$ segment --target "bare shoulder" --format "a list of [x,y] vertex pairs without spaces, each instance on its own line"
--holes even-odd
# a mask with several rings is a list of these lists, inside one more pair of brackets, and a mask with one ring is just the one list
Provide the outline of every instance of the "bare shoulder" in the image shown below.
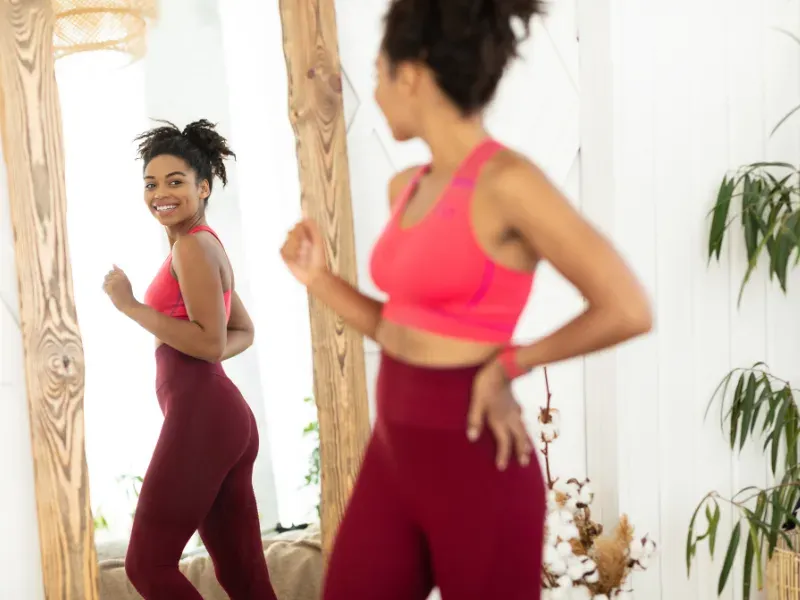
[[519,153],[509,149],[504,149],[496,154],[487,164],[481,177],[479,183],[493,198],[501,207],[519,207],[521,202],[526,205],[546,201],[554,195],[561,199],[561,195],[542,170],[531,160]]
[[422,166],[420,165],[416,165],[405,169],[397,173],[390,179],[388,192],[390,208],[393,208],[395,203],[403,191],[409,184]]
[[180,268],[181,264],[187,264],[198,261],[203,261],[215,265],[218,261],[218,253],[217,248],[219,244],[213,236],[209,233],[201,231],[191,235],[184,235],[179,237],[175,242],[172,249],[172,258],[176,268]]

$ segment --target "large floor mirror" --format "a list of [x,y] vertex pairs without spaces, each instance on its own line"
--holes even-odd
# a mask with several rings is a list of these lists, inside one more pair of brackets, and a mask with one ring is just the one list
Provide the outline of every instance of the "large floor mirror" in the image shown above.
[[[45,270],[66,251],[70,260],[64,281],[36,292],[22,284],[21,311],[37,311],[36,293],[61,295],[67,314],[74,309],[82,342],[83,380],[68,396],[78,421],[68,427],[68,451],[59,455],[48,445],[48,412],[46,396],[29,389],[45,587],[47,598],[92,598],[97,580],[101,599],[139,598],[125,578],[123,563],[140,489],[164,420],[156,395],[153,336],[116,310],[103,290],[103,277],[115,264],[126,272],[138,301],[170,251],[168,236],[144,201],[143,164],[136,160],[135,137],[165,119],[181,128],[193,120],[208,119],[226,137],[238,159],[228,164],[229,183],[224,189],[217,180],[206,214],[209,225],[220,235],[234,270],[236,291],[255,323],[255,344],[244,353],[223,363],[225,371],[238,386],[256,418],[261,443],[252,478],[266,551],[270,541],[303,537],[320,557],[303,559],[310,566],[280,585],[312,589],[316,582],[297,583],[312,573],[321,574],[323,557],[345,502],[369,426],[361,340],[336,326],[331,315],[310,304],[304,290],[290,278],[276,250],[302,210],[333,220],[329,242],[341,273],[356,275],[343,126],[341,87],[335,81],[338,64],[336,44],[310,60],[299,45],[316,43],[325,28],[336,30],[332,1],[278,6],[254,2],[227,3],[192,0],[161,1],[156,18],[148,19],[143,57],[108,51],[80,52],[56,57],[54,78],[48,70],[49,58],[24,76],[58,84],[43,95],[58,99],[62,123],[35,124],[63,145],[64,188],[57,191],[47,226],[64,224],[68,245],[23,239],[17,246],[17,270],[26,270],[30,251],[53,255],[35,267]],[[1,31],[24,31],[24,19],[53,24],[48,0],[41,0],[32,8],[8,1],[0,18],[8,20]],[[188,576],[206,597],[222,598],[209,560]],[[314,110],[315,95],[324,113],[320,118],[335,125],[321,138],[293,115]],[[33,183],[59,188],[58,172],[43,177],[31,152],[8,163],[29,166]],[[75,479],[43,484],[44,472],[63,459],[66,453]],[[16,209],[10,196],[16,227],[37,229],[34,214]],[[195,534],[183,550],[183,558],[204,557],[203,541]],[[342,394],[348,397],[349,414],[340,416],[331,407]],[[30,337],[37,335],[35,322],[25,338],[27,362],[34,360]],[[316,169],[315,161],[331,163],[330,152],[337,153],[335,169]],[[56,12],[70,3],[80,13],[80,2],[55,2]],[[29,98],[15,98],[10,107],[36,102]],[[325,78],[296,77],[314,69]],[[88,544],[82,532],[91,527],[94,537]],[[22,128],[4,133],[21,137]],[[5,78],[14,75],[7,60]]]

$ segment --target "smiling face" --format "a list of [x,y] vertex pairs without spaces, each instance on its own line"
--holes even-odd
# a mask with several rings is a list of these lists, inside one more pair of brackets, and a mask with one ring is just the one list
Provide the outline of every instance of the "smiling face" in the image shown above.
[[205,179],[198,182],[195,171],[181,158],[165,154],[154,157],[146,166],[144,173],[144,196],[147,206],[160,223],[165,226],[173,226],[202,214],[206,200],[210,193],[209,182]]

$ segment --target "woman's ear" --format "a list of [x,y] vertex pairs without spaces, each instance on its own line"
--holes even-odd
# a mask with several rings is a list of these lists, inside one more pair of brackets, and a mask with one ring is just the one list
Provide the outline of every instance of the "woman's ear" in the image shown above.
[[210,193],[210,186],[208,180],[203,180],[199,186],[199,195],[201,200],[208,200]]

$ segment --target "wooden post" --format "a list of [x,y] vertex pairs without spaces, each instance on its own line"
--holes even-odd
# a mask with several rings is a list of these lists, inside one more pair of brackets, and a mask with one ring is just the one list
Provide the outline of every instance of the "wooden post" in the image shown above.
[[54,69],[53,38],[54,15],[50,0],[0,0],[0,129],[7,168],[12,225],[14,233],[26,386],[30,417],[36,493],[45,595],[48,600],[96,600],[98,571],[84,445],[83,395],[84,391],[84,357],[75,308],[66,233],[64,164],[60,108]]
[[[280,0],[284,50],[288,73],[290,119],[296,134],[302,205],[305,213],[319,224],[326,241],[326,252],[331,270],[355,285],[357,274],[340,66],[334,0]],[[327,556],[350,494],[370,431],[363,346],[361,335],[348,327],[329,308],[310,298],[310,315],[314,362],[314,384],[320,430],[323,549]]]

